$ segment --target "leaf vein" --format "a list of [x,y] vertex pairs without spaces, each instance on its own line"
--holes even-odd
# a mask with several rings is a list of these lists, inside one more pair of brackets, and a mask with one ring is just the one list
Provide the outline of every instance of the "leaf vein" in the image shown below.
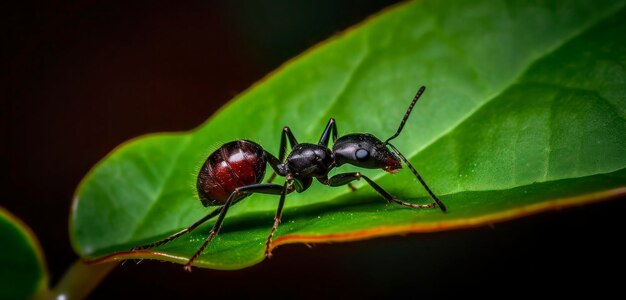
[[[483,107],[504,93],[509,88],[517,83],[519,83],[525,74],[529,71],[532,66],[550,54],[554,53],[565,45],[587,32],[603,20],[615,14],[622,9],[623,5],[620,5],[591,20],[586,24],[585,24],[578,30],[573,31],[569,36],[561,40],[551,47],[548,47],[545,51],[536,53],[535,57],[529,59],[525,67],[521,68],[519,73],[508,84],[504,84],[500,90],[487,97],[486,100],[479,104],[462,117],[455,123],[446,130],[445,129],[441,134],[426,142],[423,147],[419,148],[419,147],[413,152],[406,155],[409,160],[413,160],[423,150],[429,147],[442,138],[448,135]],[[372,176],[372,180],[377,181],[386,176],[389,176],[388,173],[382,172]],[[348,191],[343,191],[335,195],[336,199],[348,193]]]

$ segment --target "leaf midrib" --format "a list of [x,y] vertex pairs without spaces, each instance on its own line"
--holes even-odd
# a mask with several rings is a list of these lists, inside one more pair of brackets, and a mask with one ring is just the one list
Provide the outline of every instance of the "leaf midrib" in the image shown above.
[[[558,41],[551,47],[547,47],[545,51],[537,54],[528,60],[524,67],[522,67],[517,75],[512,77],[510,81],[502,85],[500,89],[496,91],[490,96],[486,96],[486,100],[481,102],[451,125],[440,133],[407,155],[407,159],[412,160],[423,151],[430,147],[438,141],[450,134],[478,111],[491,102],[500,96],[508,89],[515,84],[519,82],[532,66],[542,59],[562,48],[565,45],[584,34],[604,20],[615,14],[624,8],[624,3],[609,9],[604,13],[591,20],[577,30],[573,31],[569,36]],[[170,180],[174,172],[175,166],[189,145],[191,138],[191,134],[186,134],[181,137],[185,140],[181,142],[179,149],[173,157],[172,162],[163,176],[163,184],[158,187],[160,189],[155,194],[149,207],[139,219],[130,235],[126,240],[130,242],[143,227],[142,225],[155,207],[161,197],[164,190],[165,183]],[[346,83],[340,88],[338,92],[321,114],[318,115],[316,124],[324,121],[328,114],[333,108],[337,106],[342,96],[353,81],[354,75],[361,66],[367,57],[370,45],[369,39],[365,39],[365,50],[351,69],[347,77]],[[342,190],[328,199],[330,201],[337,199],[349,193],[349,190]],[[377,181],[389,175],[383,171],[371,177],[373,180]],[[471,191],[490,191],[488,190],[464,190],[441,195],[451,195],[462,192]],[[305,129],[306,136],[311,136],[315,127]],[[529,185],[527,184],[520,184],[522,185],[505,187],[499,190],[514,188]],[[606,174],[606,172],[600,172],[593,174],[585,174],[571,178],[601,174]],[[562,178],[539,181],[536,182],[547,182],[566,178]]]
[[[412,160],[423,151],[441,139],[447,136],[484,106],[500,96],[512,86],[520,82],[520,81],[532,66],[542,59],[557,51],[567,44],[590,30],[601,22],[621,11],[625,4],[622,4],[610,9],[604,14],[599,15],[597,18],[591,20],[577,31],[573,31],[571,35],[563,39],[559,42],[555,43],[554,47],[548,48],[542,53],[533,58],[529,59],[525,67],[521,68],[517,76],[512,77],[512,80],[502,86],[502,88],[491,96],[486,97],[487,99],[471,110],[446,130],[442,131],[441,134],[426,142],[423,147],[418,147],[415,151],[406,156],[410,160]],[[372,176],[373,181],[377,181],[390,174],[382,172]],[[329,200],[333,200],[349,193],[349,191],[341,191]],[[509,186],[501,189],[508,189],[520,186]],[[595,175],[597,174],[585,174],[577,177]],[[536,182],[548,182],[544,180]],[[568,179],[566,177],[558,179]],[[473,191],[482,191],[480,190],[470,190]],[[599,175],[605,172],[600,172]]]

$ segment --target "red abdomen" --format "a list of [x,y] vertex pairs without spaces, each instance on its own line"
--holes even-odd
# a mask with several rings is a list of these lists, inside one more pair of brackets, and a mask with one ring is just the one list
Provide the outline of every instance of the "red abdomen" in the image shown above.
[[198,194],[204,206],[217,205],[223,205],[229,196],[236,188],[248,185],[260,183],[263,179],[265,172],[266,162],[263,150],[261,146],[253,142],[245,140],[239,140],[224,144],[210,155],[203,165],[198,175],[197,182],[197,188]]

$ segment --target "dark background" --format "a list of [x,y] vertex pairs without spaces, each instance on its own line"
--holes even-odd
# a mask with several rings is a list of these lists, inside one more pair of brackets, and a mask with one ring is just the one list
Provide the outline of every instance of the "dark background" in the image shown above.
[[[205,120],[219,107],[284,62],[308,48],[396,1],[325,1],[272,1],[186,2],[183,6],[157,1],[61,3],[3,7],[1,78],[3,94],[0,110],[1,142],[0,204],[30,225],[42,243],[54,285],[77,256],[69,245],[67,222],[72,194],[79,181],[96,162],[117,145],[130,138],[150,132],[189,130]],[[287,245],[275,250],[273,259],[247,269],[229,272],[197,269],[188,275],[180,265],[153,261],[129,262],[113,271],[93,293],[92,298],[133,297],[154,297],[282,296],[307,298],[348,296],[371,298],[388,295],[436,296],[528,296],[615,292],[619,291],[620,277],[609,272],[624,272],[623,226],[619,218],[624,209],[624,200],[548,213],[487,227],[429,234],[419,234],[332,245]]]

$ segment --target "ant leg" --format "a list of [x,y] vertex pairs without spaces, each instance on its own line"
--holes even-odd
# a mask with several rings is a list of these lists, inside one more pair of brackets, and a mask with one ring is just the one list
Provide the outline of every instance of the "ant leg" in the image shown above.
[[[338,133],[336,122],[334,118],[330,118],[323,132],[318,144],[323,146],[328,147],[329,138],[332,134],[332,138],[333,144],[335,143],[337,139]],[[350,183],[348,183],[348,186],[351,192],[355,192],[356,188]]]
[[284,166],[283,166],[281,161],[270,153],[264,150],[264,153],[268,163],[273,170],[273,174],[272,175],[268,181],[268,183],[271,183],[277,174],[281,175],[282,176],[286,176],[286,172]]
[[332,177],[328,181],[328,185],[334,187],[344,185],[350,183],[351,181],[358,180],[362,178],[384,198],[388,201],[392,201],[398,204],[409,207],[414,208],[434,208],[436,204],[428,204],[424,205],[420,204],[414,204],[403,201],[393,196],[384,190],[384,189],[367,177],[358,172],[354,172],[350,173],[344,173],[338,174]]
[[[278,159],[280,163],[284,162],[285,156],[286,158],[287,142],[287,138],[289,141],[289,143],[292,149],[297,145],[298,145],[298,143],[295,137],[288,126],[284,126],[281,135],[281,139],[279,149],[279,155]],[[272,183],[276,176],[277,172],[275,171],[274,171],[268,180],[267,183]]]
[[[326,177],[318,177],[317,180],[321,183],[325,185],[328,185],[329,179]],[[347,183],[347,185],[351,192],[355,192],[356,190],[356,188],[351,184],[353,183]]]
[[270,233],[267,238],[265,252],[266,257],[271,258],[271,250],[272,238],[280,222],[281,222],[282,212],[286,196],[288,192],[288,187],[290,180],[286,180],[283,187],[275,217],[273,227]]
[[299,144],[296,139],[292,132],[288,126],[284,126],[282,131],[280,147],[279,152],[279,159],[281,162],[285,160],[286,155],[286,151],[287,149],[285,140],[287,139],[289,142],[290,147],[293,148],[297,145]]
[[322,145],[323,146],[328,147],[329,137],[330,139],[331,133],[332,135],[333,144],[336,140],[338,135],[337,130],[337,126],[334,118],[330,118],[320,138],[318,145]]
[[226,214],[232,203],[242,199],[242,196],[254,193],[269,194],[279,195],[283,193],[283,186],[274,184],[253,184],[251,185],[245,186],[238,188],[233,192],[230,195],[220,210],[219,215],[210,232],[209,235],[201,246],[189,260],[184,267],[186,271],[191,271],[191,267],[193,263],[202,253],[211,241],[219,232]]
[[204,217],[194,223],[190,226],[159,241],[144,245],[140,246],[132,247],[131,251],[139,250],[143,250],[153,248],[167,243],[187,233],[192,231],[196,228],[210,219],[216,216],[220,213],[220,209],[216,209]]
[[393,151],[397,154],[408,167],[422,185],[437,204],[442,211],[446,213],[447,209],[443,202],[434,194],[423,179],[419,174],[417,171],[411,164],[405,156],[401,154],[399,150],[396,147],[389,143],[386,144],[391,147]]

